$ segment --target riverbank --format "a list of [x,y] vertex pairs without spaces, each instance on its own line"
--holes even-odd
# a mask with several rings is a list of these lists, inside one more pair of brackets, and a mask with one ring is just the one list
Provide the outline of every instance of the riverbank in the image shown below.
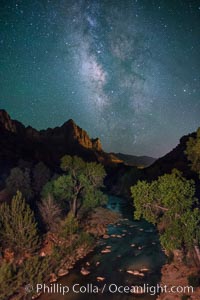
[[[200,287],[194,287],[190,279],[188,278],[194,278],[193,281],[198,278],[198,274],[199,268],[193,264],[185,264],[183,256],[180,251],[174,251],[174,258],[172,262],[164,265],[161,270],[162,277],[161,278],[161,287],[166,285],[169,290],[173,287],[179,287],[179,291],[172,294],[168,293],[162,293],[158,296],[157,300],[200,300]],[[193,286],[193,292],[191,288],[188,289],[188,287]],[[181,292],[181,287],[183,289]]]
[[[160,271],[163,265],[166,261],[165,255],[161,249],[157,232],[154,226],[144,221],[137,221],[133,220],[133,215],[132,208],[127,206],[126,202],[122,199],[117,197],[109,197],[108,210],[98,208],[84,223],[84,228],[88,234],[92,232],[95,237],[95,244],[90,247],[85,247],[81,244],[69,254],[63,256],[60,264],[54,272],[49,272],[48,283],[56,282],[64,286],[69,286],[71,292],[71,287],[75,283],[85,286],[89,283],[96,285],[101,289],[105,283],[109,285],[113,283],[120,286],[142,285],[147,282],[151,285],[155,286],[160,280]],[[59,293],[44,293],[40,295],[39,300],[66,300],[66,298],[72,300],[88,300],[88,294],[77,294],[72,292],[66,296]],[[129,300],[131,295],[112,294],[107,292],[103,297],[106,300],[108,296],[110,300]],[[51,246],[41,249],[40,255],[48,257]],[[139,297],[143,300],[156,300],[156,295],[153,296],[146,294]],[[102,294],[89,295],[89,300],[102,300]],[[30,300],[32,296],[23,294],[22,300]],[[115,222],[111,219],[111,215],[115,216]],[[121,218],[117,213],[121,213]],[[17,300],[20,298],[13,298],[13,299]]]
[[[43,260],[47,259],[48,265],[47,264],[45,279],[39,281],[34,278],[32,282],[30,282],[31,290],[29,288],[27,293],[27,285],[19,287],[15,294],[10,297],[9,300],[27,300],[39,298],[40,294],[36,294],[34,290],[37,283],[43,284],[46,283],[47,285],[57,281],[64,276],[65,276],[73,269],[75,264],[89,254],[96,246],[98,242],[99,238],[106,236],[107,230],[109,224],[113,224],[119,221],[120,215],[113,212],[105,208],[100,207],[95,209],[91,212],[81,225],[81,232],[68,236],[68,239],[59,237],[55,233],[53,234],[49,232],[43,241],[42,246],[38,254],[32,258],[40,258]],[[25,259],[21,260],[20,264],[27,260]],[[40,267],[37,271],[40,272]]]
[[108,229],[108,225],[117,223],[121,215],[116,214],[112,212],[107,209],[101,207],[94,210],[83,223],[83,227],[85,232],[92,235],[94,237],[92,245],[89,245],[86,243],[81,244],[80,246],[76,248],[68,255],[63,259],[57,272],[57,274],[53,273],[51,275],[50,282],[55,282],[57,278],[62,277],[68,274],[70,269],[72,269],[77,262],[81,259],[82,259],[92,251],[96,246],[98,242],[99,238],[108,236],[106,234]]

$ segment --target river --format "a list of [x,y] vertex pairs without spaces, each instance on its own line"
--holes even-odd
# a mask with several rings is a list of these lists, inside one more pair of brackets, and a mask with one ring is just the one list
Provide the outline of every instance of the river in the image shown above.
[[[115,286],[120,287],[138,285],[155,286],[159,282],[161,275],[160,270],[166,259],[160,245],[156,229],[150,224],[144,221],[137,221],[133,220],[133,210],[122,198],[110,196],[108,203],[108,209],[122,213],[122,219],[115,225],[108,226],[108,233],[110,237],[107,239],[101,239],[94,251],[75,265],[74,269],[70,271],[70,274],[62,278],[58,282],[59,286],[70,286],[70,292],[65,295],[58,293],[43,294],[39,300],[127,300],[133,299],[146,300],[152,300],[156,299],[156,295],[145,294],[141,295],[134,295],[123,291],[123,293],[115,292]],[[75,293],[71,291],[74,284],[80,284],[80,286],[87,286],[88,283],[92,285],[98,287],[100,291],[98,294],[94,293]],[[80,273],[82,267],[89,270],[91,273],[85,276]],[[138,271],[144,275],[137,276],[126,272],[129,271]],[[111,253],[100,253],[104,249],[110,249]],[[101,282],[97,282],[97,277],[101,277],[106,278]],[[150,294],[154,294],[153,287]],[[77,286],[76,291],[79,291],[79,286]],[[102,294],[102,290],[105,286],[105,290]],[[142,272],[141,269],[147,269]],[[109,286],[112,291],[109,291]]]

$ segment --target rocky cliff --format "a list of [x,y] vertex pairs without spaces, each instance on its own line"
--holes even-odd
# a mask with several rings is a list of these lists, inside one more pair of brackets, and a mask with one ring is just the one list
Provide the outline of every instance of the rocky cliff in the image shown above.
[[195,133],[182,137],[179,144],[174,149],[164,156],[156,161],[148,168],[140,169],[136,167],[125,165],[119,156],[107,153],[102,150],[101,142],[98,138],[94,139],[90,138],[86,131],[77,126],[73,120],[69,120],[59,127],[39,131],[29,126],[26,127],[18,121],[12,120],[5,110],[0,110],[0,177],[4,170],[12,167],[16,165],[20,159],[35,162],[42,161],[55,170],[60,165],[60,158],[66,154],[79,156],[88,161],[93,161],[100,162],[105,165],[108,176],[106,180],[106,184],[114,193],[129,196],[130,186],[136,183],[139,179],[151,181],[166,173],[170,173],[173,168],[176,168],[183,172],[184,176],[188,178],[192,178],[198,181],[198,176],[191,171],[189,163],[185,154],[186,144],[190,136],[195,136]]
[[110,180],[110,186],[112,187],[113,191],[117,191],[118,194],[129,196],[130,194],[130,187],[137,183],[138,180],[145,180],[149,181],[156,180],[160,176],[165,175],[163,174],[170,173],[175,168],[181,171],[186,178],[195,180],[197,183],[197,194],[200,198],[200,184],[199,178],[197,174],[191,170],[190,164],[185,153],[186,148],[189,137],[196,137],[196,132],[184,136],[181,138],[178,145],[168,153],[162,157],[158,159],[150,166],[142,169],[138,169],[137,167],[129,166],[124,165],[124,166],[120,168],[117,172],[114,171],[112,176]]
[[76,125],[74,121],[70,119],[61,126],[38,131],[30,126],[26,127],[18,121],[12,120],[5,110],[0,110],[0,165],[6,164],[9,165],[14,165],[19,159],[35,161],[42,161],[49,165],[54,167],[59,165],[61,157],[66,154],[73,155],[77,155],[88,161],[95,161],[104,163],[106,165],[112,163],[112,156],[104,152],[102,149],[101,143],[99,139],[91,139],[85,130]]
[[184,176],[188,178],[194,178],[198,177],[196,173],[191,170],[190,166],[190,162],[188,161],[187,156],[185,152],[187,145],[187,141],[188,141],[190,137],[194,137],[196,136],[196,132],[192,133],[182,137],[181,138],[178,145],[168,153],[162,157],[158,159],[149,167],[145,169],[145,174],[149,176],[147,177],[153,178],[162,175],[166,173],[169,173],[175,168],[183,172]]

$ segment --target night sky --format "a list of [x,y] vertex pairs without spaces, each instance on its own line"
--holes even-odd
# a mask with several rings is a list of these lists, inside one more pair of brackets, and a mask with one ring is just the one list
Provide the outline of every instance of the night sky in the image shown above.
[[20,1],[0,0],[0,107],[6,109],[11,117],[39,129],[61,125],[70,118],[87,131],[92,138],[97,136],[101,139],[104,150],[109,151],[158,157],[168,152],[177,144],[181,136],[197,129],[200,125],[200,1],[180,0],[89,0],[48,0],[28,0]]

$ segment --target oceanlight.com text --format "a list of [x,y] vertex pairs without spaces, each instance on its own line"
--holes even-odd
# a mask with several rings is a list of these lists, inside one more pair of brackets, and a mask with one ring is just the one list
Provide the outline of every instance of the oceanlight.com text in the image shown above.
[[194,288],[191,286],[172,286],[168,287],[167,285],[160,285],[158,284],[154,286],[147,284],[131,286],[125,285],[120,285],[113,283],[108,284],[104,284],[100,287],[94,284],[90,283],[85,285],[81,285],[77,283],[71,286],[64,285],[57,283],[52,284],[37,284],[35,287],[29,284],[25,287],[26,293],[34,293],[39,294],[37,293],[51,294],[55,293],[58,294],[65,295],[69,293],[84,294],[95,294],[102,293],[100,294],[106,293],[117,294],[144,294],[155,295],[160,293],[177,294],[188,294],[194,292]]

